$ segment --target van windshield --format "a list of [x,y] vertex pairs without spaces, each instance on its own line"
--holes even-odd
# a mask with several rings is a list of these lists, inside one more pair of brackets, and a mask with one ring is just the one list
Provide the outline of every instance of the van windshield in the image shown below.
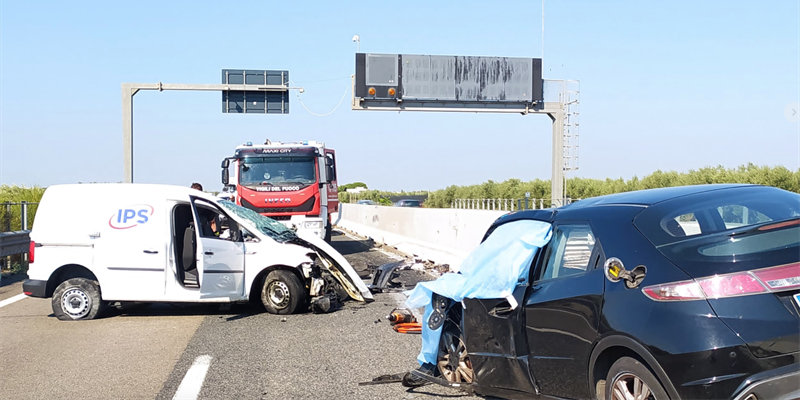
[[224,208],[241,218],[247,221],[257,228],[260,232],[281,243],[284,243],[297,237],[295,232],[279,222],[248,209],[237,205],[227,200],[218,201]]

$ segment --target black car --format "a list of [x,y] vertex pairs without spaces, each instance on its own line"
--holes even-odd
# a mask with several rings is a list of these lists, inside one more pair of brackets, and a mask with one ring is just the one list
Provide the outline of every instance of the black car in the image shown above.
[[634,399],[732,399],[755,400],[800,398],[800,195],[775,188],[752,185],[703,185],[638,191],[586,199],[558,209],[521,211],[500,217],[489,229],[484,240],[500,225],[525,218],[552,223],[552,237],[546,246],[538,251],[531,266],[529,284],[518,285],[512,296],[520,306],[514,307],[507,299],[451,301],[442,333],[434,381],[467,383],[479,393],[510,398]]
[[422,202],[419,200],[407,199],[403,199],[405,200],[400,200],[395,203],[396,208],[397,207],[422,207]]

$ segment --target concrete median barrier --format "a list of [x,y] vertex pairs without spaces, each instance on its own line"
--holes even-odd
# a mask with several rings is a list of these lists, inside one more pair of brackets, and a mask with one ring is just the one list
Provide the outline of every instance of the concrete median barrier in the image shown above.
[[379,243],[394,247],[403,252],[442,264],[449,264],[452,271],[457,271],[461,262],[480,242],[491,223],[508,212],[502,211],[389,207],[352,204],[341,204],[338,226],[374,240]]

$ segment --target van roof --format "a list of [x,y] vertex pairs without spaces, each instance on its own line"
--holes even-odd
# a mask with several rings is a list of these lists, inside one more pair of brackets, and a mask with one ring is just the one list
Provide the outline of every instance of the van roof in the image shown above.
[[192,195],[198,197],[209,200],[220,200],[211,194],[203,192],[187,187],[174,185],[152,184],[128,183],[91,183],[87,184],[68,184],[52,185],[47,188],[48,191],[63,192],[72,192],[82,196],[89,196],[96,193],[106,193],[114,191],[120,193],[132,193],[164,197],[169,198],[181,199],[188,195]]

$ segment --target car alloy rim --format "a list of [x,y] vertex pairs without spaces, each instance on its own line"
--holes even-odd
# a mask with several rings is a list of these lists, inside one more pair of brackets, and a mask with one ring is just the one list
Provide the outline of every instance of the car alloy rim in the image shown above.
[[656,400],[650,388],[636,375],[629,373],[622,373],[615,378],[612,388],[612,400]]
[[444,334],[444,339],[448,350],[441,356],[437,364],[439,370],[442,375],[448,382],[457,383],[473,383],[474,374],[471,363],[468,357],[468,354],[461,338],[449,332]]
[[71,318],[76,319],[82,318],[89,313],[91,306],[91,300],[85,292],[79,289],[74,288],[65,292],[62,296],[61,302],[62,308]]
[[288,286],[284,282],[280,281],[274,281],[269,284],[268,289],[268,295],[271,302],[276,308],[282,309],[287,307],[290,301],[290,295]]

